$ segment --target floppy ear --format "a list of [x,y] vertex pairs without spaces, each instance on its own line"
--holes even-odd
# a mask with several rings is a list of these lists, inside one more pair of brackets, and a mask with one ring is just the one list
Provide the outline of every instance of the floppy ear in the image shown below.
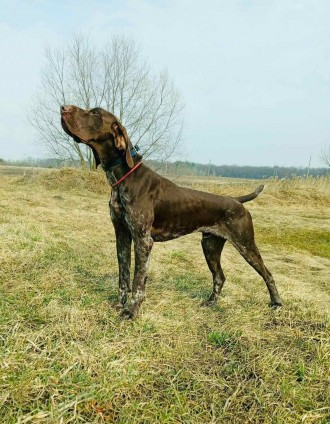
[[127,164],[131,169],[134,165],[134,163],[130,152],[132,145],[128,136],[126,130],[124,126],[118,122],[116,122],[112,124],[113,135],[114,134],[115,145],[118,150],[125,150],[126,152],[125,156]]
[[99,157],[95,149],[91,146],[90,146],[94,155],[96,167],[96,169],[101,162]]

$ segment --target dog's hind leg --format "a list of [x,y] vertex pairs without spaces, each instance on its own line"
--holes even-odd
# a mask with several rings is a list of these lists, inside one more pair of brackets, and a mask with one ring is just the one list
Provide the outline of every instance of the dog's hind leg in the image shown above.
[[213,277],[213,290],[208,300],[202,303],[202,306],[211,306],[216,304],[218,296],[220,293],[222,288],[225,281],[225,276],[222,270],[220,260],[221,253],[225,244],[226,240],[221,237],[207,233],[203,233],[203,237],[201,242],[205,258]]
[[265,265],[258,248],[255,243],[254,236],[254,232],[252,219],[248,211],[238,222],[234,223],[233,230],[231,234],[230,240],[232,243],[244,258],[257,272],[264,280],[270,294],[271,306],[276,307],[282,305],[282,301],[279,295],[272,275]]
[[265,282],[268,289],[270,295],[271,305],[273,307],[282,306],[282,301],[279,295],[272,275],[269,270],[265,266],[261,256],[257,247],[254,243],[247,247],[243,247],[239,245],[234,244],[235,246],[248,263],[255,269]]

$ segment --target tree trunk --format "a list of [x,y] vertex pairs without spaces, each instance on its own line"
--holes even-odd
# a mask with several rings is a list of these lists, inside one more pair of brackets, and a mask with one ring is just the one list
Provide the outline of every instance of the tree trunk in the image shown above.
[[79,146],[77,144],[77,149],[76,149],[78,153],[81,165],[81,168],[84,173],[86,170],[86,165],[83,155]]

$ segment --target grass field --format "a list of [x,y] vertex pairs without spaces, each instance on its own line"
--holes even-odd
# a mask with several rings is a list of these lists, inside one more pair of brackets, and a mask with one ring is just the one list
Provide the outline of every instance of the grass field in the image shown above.
[[[212,289],[211,277],[202,253],[199,233],[169,242],[155,244],[151,260],[146,300],[137,321],[122,321],[115,307],[117,292],[117,268],[114,233],[108,212],[109,188],[102,173],[83,174],[73,169],[42,172],[1,172],[0,179],[0,423],[7,423],[278,423],[330,423],[330,342],[329,338],[330,268],[330,180],[325,178],[303,180],[269,181],[263,194],[247,206],[254,218],[256,239],[266,264],[273,273],[285,306],[277,311],[268,307],[268,293],[262,280],[228,243],[224,249],[222,262],[227,279],[218,306],[210,309],[199,306]],[[212,192],[231,195],[244,194],[255,188],[259,181],[179,178],[176,183]]]

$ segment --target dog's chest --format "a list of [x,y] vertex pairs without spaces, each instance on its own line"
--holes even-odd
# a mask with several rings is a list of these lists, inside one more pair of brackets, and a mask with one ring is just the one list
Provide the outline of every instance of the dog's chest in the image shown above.
[[110,213],[112,220],[123,220],[126,214],[125,200],[120,196],[118,191],[113,189],[110,199],[109,203]]
[[118,216],[122,214],[122,207],[119,196],[117,191],[112,191],[109,203],[109,206],[111,215],[113,215]]

